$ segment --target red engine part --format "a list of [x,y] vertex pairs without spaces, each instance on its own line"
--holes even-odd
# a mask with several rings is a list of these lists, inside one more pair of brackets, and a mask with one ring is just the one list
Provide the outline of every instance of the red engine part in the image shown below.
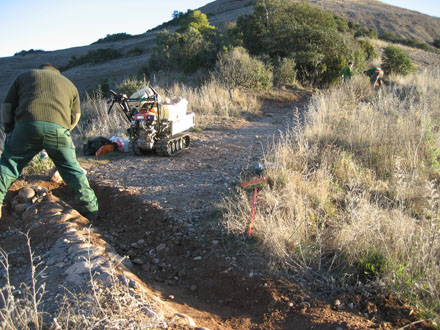
[[145,120],[150,121],[154,121],[156,119],[156,115],[155,113],[150,111],[151,112],[142,112],[134,116],[134,120],[140,120],[144,121]]

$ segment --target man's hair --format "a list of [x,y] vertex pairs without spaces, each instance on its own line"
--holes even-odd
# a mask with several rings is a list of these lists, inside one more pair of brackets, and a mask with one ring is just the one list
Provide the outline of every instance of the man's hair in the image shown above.
[[350,61],[349,63],[348,61],[348,65],[352,65],[354,63]]
[[39,68],[40,69],[46,68],[51,67],[49,68],[57,69],[53,64],[49,63],[47,63],[40,65]]

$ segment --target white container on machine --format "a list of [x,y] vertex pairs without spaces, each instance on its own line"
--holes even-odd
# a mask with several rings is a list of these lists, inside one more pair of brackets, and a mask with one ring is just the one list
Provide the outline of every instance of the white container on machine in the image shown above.
[[171,135],[174,135],[182,132],[189,129],[190,128],[195,126],[195,117],[194,113],[189,113],[179,119],[172,121],[171,122]]
[[183,119],[187,114],[188,101],[184,98],[183,98],[178,101],[174,103],[170,102],[164,103],[162,106],[162,110],[160,115],[160,119],[162,119],[172,121]]

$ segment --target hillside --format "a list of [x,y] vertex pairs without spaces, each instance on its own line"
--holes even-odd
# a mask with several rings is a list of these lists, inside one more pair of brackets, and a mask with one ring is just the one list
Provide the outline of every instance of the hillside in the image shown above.
[[[76,84],[81,92],[95,86],[104,79],[109,79],[109,81],[119,80],[138,72],[140,68],[146,64],[149,53],[154,45],[155,32],[151,31],[127,40],[90,45],[54,51],[18,56],[0,58],[0,101],[4,98],[8,87],[16,75],[23,71],[44,63],[52,63],[57,66],[67,65],[72,56],[80,57],[92,50],[107,48],[118,50],[123,54],[135,48],[142,51],[142,55],[132,56],[125,56],[105,63],[94,65],[85,65],[68,70],[63,73]],[[415,38],[429,42],[440,37],[440,19],[415,12],[384,4],[379,1],[371,0],[360,1],[356,0],[345,1],[337,0],[310,0],[311,3],[332,11],[356,22],[362,23],[381,32],[386,31],[393,32],[404,38]],[[200,8],[209,18],[211,24],[221,27],[234,20],[241,15],[249,13],[252,9],[252,0],[216,0]]]
[[[377,30],[380,35],[386,32],[393,32],[398,36],[402,38],[413,38],[430,43],[434,40],[440,37],[440,18],[434,17],[398,7],[386,4],[380,1],[372,0],[310,0],[305,2],[307,2],[342,16],[351,21],[365,25],[369,28],[373,28]],[[220,26],[226,22],[232,21],[238,16],[249,13],[252,9],[252,0],[217,0],[200,8],[201,11],[207,14],[212,25]]]

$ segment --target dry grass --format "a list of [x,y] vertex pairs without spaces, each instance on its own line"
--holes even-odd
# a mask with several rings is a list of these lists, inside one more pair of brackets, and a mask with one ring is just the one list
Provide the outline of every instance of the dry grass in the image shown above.
[[197,126],[205,127],[211,125],[215,120],[233,117],[240,117],[242,113],[256,113],[260,110],[261,106],[256,94],[248,92],[237,90],[235,92],[233,101],[230,101],[228,90],[214,81],[211,81],[197,88],[188,87],[181,84],[175,84],[166,89],[161,89],[164,95],[171,96],[178,96],[185,97],[189,102],[189,111],[196,113],[196,122]]
[[76,130],[78,130],[80,138],[85,138],[99,136],[103,136],[109,138],[113,135],[119,135],[124,134],[129,125],[128,121],[121,111],[117,109],[118,105],[114,104],[112,111],[108,115],[109,104],[107,104],[107,100],[98,92],[92,97],[88,95],[82,103],[82,116]]
[[[312,98],[304,128],[297,127],[286,135],[268,151],[264,161],[267,165],[264,175],[268,177],[271,184],[263,188],[258,196],[254,238],[259,241],[274,265],[313,280],[320,279],[329,285],[356,285],[368,283],[399,293],[435,313],[440,313],[440,267],[438,262],[440,254],[439,228],[440,224],[438,196],[440,171],[440,120],[438,110],[440,99],[440,69],[435,69],[403,78],[394,77],[390,86],[377,91],[371,89],[366,78],[359,77],[351,82],[317,94]],[[237,195],[226,198],[224,223],[231,233],[246,233],[250,212],[250,197],[245,191],[237,191]]]
[[3,286],[0,290],[0,322],[1,328],[6,330],[25,329],[43,329],[43,313],[40,308],[41,301],[45,292],[45,284],[40,282],[42,274],[45,269],[38,263],[34,263],[34,254],[31,249],[30,244],[30,237],[26,234],[27,243],[31,265],[30,284],[21,283],[20,288],[16,288],[11,283],[10,272],[10,267],[8,259],[8,254],[2,249],[0,249],[0,266],[4,276]]
[[166,328],[166,324],[163,313],[158,308],[158,304],[140,290],[136,290],[131,287],[129,283],[122,283],[113,267],[110,272],[111,274],[109,281],[104,284],[96,280],[90,269],[90,280],[91,292],[81,293],[75,293],[69,292],[64,296],[64,300],[58,315],[52,320],[57,329],[155,329]]

